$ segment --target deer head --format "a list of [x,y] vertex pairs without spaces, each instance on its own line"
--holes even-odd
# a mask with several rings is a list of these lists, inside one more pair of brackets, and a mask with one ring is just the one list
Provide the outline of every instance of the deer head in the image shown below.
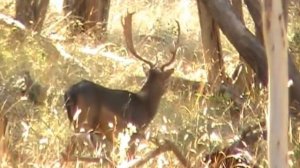
[[[138,94],[142,96],[147,99],[148,98],[152,100],[150,101],[155,101],[155,100],[159,101],[161,97],[165,92],[170,77],[174,71],[174,68],[169,68],[168,70],[168,66],[172,64],[174,62],[178,47],[180,34],[180,26],[178,21],[176,21],[176,22],[178,29],[178,35],[177,39],[174,43],[174,48],[170,49],[171,57],[169,61],[164,64],[160,66],[157,66],[157,63],[153,64],[152,62],[145,59],[139,55],[136,51],[133,43],[132,34],[132,17],[134,13],[129,13],[123,18],[122,23],[124,34],[126,45],[131,54],[139,60],[140,60],[150,67],[147,73],[147,80],[146,82]],[[157,105],[155,108],[156,109]]]

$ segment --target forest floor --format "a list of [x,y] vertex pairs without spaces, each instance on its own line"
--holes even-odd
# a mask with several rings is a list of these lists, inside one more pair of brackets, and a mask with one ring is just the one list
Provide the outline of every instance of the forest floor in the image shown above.
[[[66,89],[73,84],[84,78],[110,88],[123,89],[129,90],[134,92],[139,90],[144,78],[142,62],[137,60],[127,53],[122,32],[121,18],[128,11],[137,11],[133,20],[133,35],[138,52],[148,59],[154,61],[156,56],[159,61],[169,59],[168,46],[176,36],[175,27],[175,20],[179,20],[181,27],[181,42],[179,51],[176,57],[174,78],[181,80],[187,80],[202,84],[206,82],[206,72],[201,45],[200,26],[196,2],[189,0],[180,0],[170,3],[159,1],[152,3],[145,1],[112,1],[106,37],[99,42],[99,38],[91,32],[82,33],[75,36],[70,33],[70,28],[72,24],[54,4],[50,8],[41,34],[36,34],[29,31],[20,29],[0,21],[0,112],[5,113],[9,121],[6,137],[9,143],[10,158],[0,157],[0,167],[60,167],[61,152],[65,150],[66,145],[70,140],[73,130],[68,120],[64,107],[63,96]],[[250,145],[238,152],[232,157],[241,157],[260,167],[266,167],[266,142],[262,136],[264,127],[261,123],[265,120],[267,109],[267,93],[265,88],[250,88],[244,91],[242,101],[238,104],[229,93],[213,92],[208,89],[204,92],[195,92],[191,86],[183,86],[177,87],[175,83],[164,96],[160,104],[159,112],[147,130],[147,135],[171,140],[191,163],[192,167],[200,167],[205,165],[204,161],[208,154],[224,149],[239,141],[245,131],[251,126],[260,126],[255,131],[261,132],[261,136]],[[292,7],[290,11],[290,21],[288,34],[291,48],[296,56],[297,61],[300,57],[300,22],[299,15],[300,7]],[[289,133],[290,139],[290,167],[300,167],[300,140],[296,123],[292,119]],[[222,46],[224,57],[226,73],[230,77],[239,63],[238,53],[222,34]],[[168,152],[160,155],[146,163],[145,167],[181,167],[180,163],[172,153]],[[119,143],[115,148],[112,156],[117,166],[126,165],[127,161]],[[0,13],[14,17],[14,4],[10,1],[0,1]],[[143,157],[155,148],[154,144],[144,142],[138,149],[136,158]],[[101,163],[76,162],[67,166],[78,167],[102,167]],[[142,37],[149,34],[164,38],[167,42],[145,42]],[[32,80],[32,94],[22,93],[28,80]],[[252,31],[254,26],[245,8],[245,19],[247,27]],[[80,154],[84,156],[98,156],[97,151],[84,150]]]

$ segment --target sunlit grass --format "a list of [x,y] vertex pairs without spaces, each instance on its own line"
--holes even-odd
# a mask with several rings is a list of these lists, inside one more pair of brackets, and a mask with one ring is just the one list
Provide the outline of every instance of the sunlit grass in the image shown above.
[[[4,106],[10,120],[7,137],[10,144],[9,148],[13,159],[1,161],[0,166],[5,167],[60,167],[59,160],[73,132],[64,109],[63,98],[64,91],[72,84],[84,78],[111,88],[126,89],[133,91],[139,90],[142,83],[129,77],[140,76],[145,76],[143,70],[141,62],[127,54],[122,33],[121,18],[127,11],[136,11],[133,22],[134,38],[138,52],[150,60],[154,61],[156,56],[161,60],[169,59],[167,44],[160,43],[141,44],[141,35],[155,35],[171,41],[175,36],[173,31],[175,19],[180,22],[182,31],[181,44],[176,60],[174,76],[200,81],[206,81],[206,72],[204,68],[200,42],[200,25],[195,1],[190,0],[166,1],[126,1],[119,0],[112,1],[106,42],[99,44],[94,36],[85,34],[71,37],[68,28],[70,24],[60,11],[55,8],[50,9],[41,35],[50,39],[64,57],[56,59],[57,55],[52,50],[50,46],[41,44],[38,38],[29,33],[23,36],[11,27],[0,24],[0,107]],[[225,95],[199,94],[187,96],[180,91],[169,91],[164,97],[157,115],[146,132],[147,136],[166,138],[174,141],[195,167],[199,166],[203,157],[208,153],[227,146],[236,140],[241,131],[249,125],[253,125],[264,119],[266,107],[266,95],[264,91],[247,98],[244,102],[239,123],[235,124],[231,119],[230,112],[235,108],[233,102]],[[36,82],[47,88],[47,96],[43,105],[36,106],[18,94],[20,89],[18,82],[23,79],[22,74],[25,70],[29,71]],[[128,136],[133,132],[129,131],[119,135],[120,140],[113,151],[112,156],[116,164],[121,166],[128,164],[126,153]],[[222,35],[224,58],[227,72],[230,76],[239,61],[238,54],[230,43]],[[180,167],[180,164],[172,153],[166,153],[147,163],[146,167]],[[257,162],[262,165],[266,165],[265,142],[260,141],[252,151]],[[156,147],[149,142],[142,142],[138,149],[137,157],[142,157]],[[1,1],[0,6],[9,5],[6,9],[0,8],[1,12],[13,16],[14,5],[10,5],[8,1]],[[76,162],[68,166],[85,166],[100,167],[96,164]],[[98,155],[97,151],[92,152],[84,150],[81,155]],[[246,15],[246,24],[253,28],[249,15]],[[300,151],[296,146],[294,161],[298,158]],[[298,138],[296,144],[300,144]]]

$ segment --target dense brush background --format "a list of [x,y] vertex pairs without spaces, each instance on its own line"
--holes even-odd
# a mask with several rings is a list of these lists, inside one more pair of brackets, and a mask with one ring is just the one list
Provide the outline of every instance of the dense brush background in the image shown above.
[[[195,0],[141,1],[127,1],[119,0],[111,1],[111,6],[108,24],[107,36],[103,42],[98,41],[96,35],[89,32],[75,36],[68,31],[72,23],[62,14],[60,0],[52,0],[47,15],[41,35],[21,30],[0,22],[0,109],[6,111],[10,122],[7,137],[10,143],[9,147],[13,159],[0,158],[0,167],[59,167],[59,159],[72,133],[72,128],[69,123],[64,107],[63,100],[64,91],[72,84],[84,78],[111,88],[126,89],[132,91],[139,91],[142,82],[139,77],[144,77],[142,62],[135,59],[127,53],[122,32],[121,17],[128,11],[136,11],[133,20],[133,33],[136,46],[139,53],[150,60],[154,61],[156,56],[162,62],[169,59],[168,46],[176,36],[176,27],[175,20],[179,20],[181,27],[181,45],[176,59],[174,76],[206,83],[206,72],[201,47],[201,41],[200,26],[196,2]],[[204,95],[193,93],[188,88],[184,90],[171,89],[164,95],[157,115],[149,127],[148,131],[151,135],[170,139],[174,141],[195,167],[201,164],[202,158],[207,154],[227,146],[234,142],[243,130],[249,126],[257,124],[266,117],[266,91],[262,89],[258,94],[247,97],[243,105],[240,122],[236,124],[229,114],[235,109],[234,104],[226,95],[208,93]],[[300,6],[292,5],[289,11],[289,28],[288,35],[291,50],[296,55],[295,59],[300,61]],[[40,90],[47,89],[40,99],[45,100],[43,104],[37,105],[27,100],[28,98],[21,95],[24,71],[29,71],[35,83],[39,84]],[[290,167],[300,167],[300,139],[295,125],[290,128]],[[222,43],[227,74],[230,76],[239,62],[238,54],[222,34]],[[172,153],[165,153],[147,163],[145,167],[182,167]],[[262,167],[266,167],[266,143],[263,139],[250,149],[253,161]],[[0,13],[14,17],[14,0],[0,1]],[[166,42],[148,43],[142,42],[141,35],[149,35],[154,35],[166,40]],[[146,143],[136,154],[142,156],[154,148],[150,143]],[[254,25],[245,7],[245,15],[246,25],[253,31]],[[90,166],[99,167],[99,164],[78,162],[71,166],[85,167]],[[119,164],[124,161],[120,150],[115,150],[114,156]],[[82,155],[90,155],[90,152],[86,151]]]

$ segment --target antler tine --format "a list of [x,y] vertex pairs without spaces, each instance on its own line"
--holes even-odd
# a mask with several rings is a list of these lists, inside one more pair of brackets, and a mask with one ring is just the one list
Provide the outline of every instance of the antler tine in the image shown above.
[[134,47],[132,36],[132,17],[134,13],[134,12],[132,13],[127,13],[127,15],[123,18],[122,22],[123,30],[125,38],[125,41],[128,49],[133,55],[134,56],[138,59],[148,64],[151,68],[154,67],[154,64],[151,62],[143,58],[138,54],[137,53]]
[[178,33],[176,42],[174,42],[174,50],[172,50],[170,51],[172,55],[171,59],[166,63],[162,65],[161,69],[164,70],[164,68],[168,66],[174,62],[175,61],[175,57],[177,52],[177,50],[179,46],[180,37],[181,33],[180,25],[179,21],[176,20],[177,27]]

